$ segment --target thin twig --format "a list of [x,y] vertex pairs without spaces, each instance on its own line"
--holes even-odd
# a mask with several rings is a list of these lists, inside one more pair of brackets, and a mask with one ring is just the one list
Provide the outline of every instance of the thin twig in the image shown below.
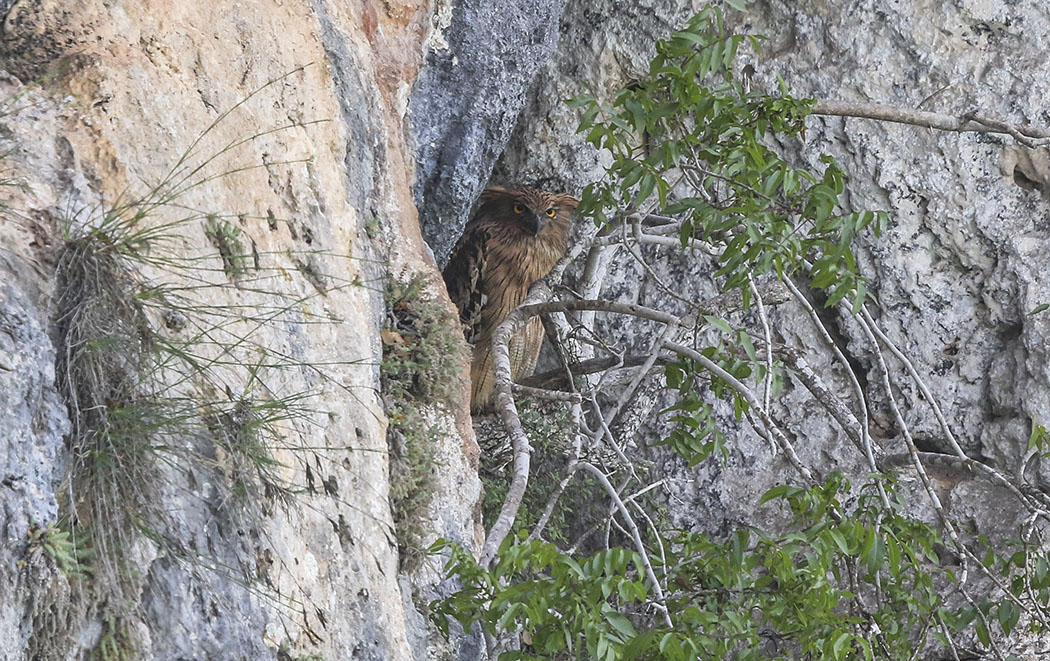
[[656,363],[665,342],[673,340],[679,329],[678,323],[668,323],[661,332],[654,342],[650,350],[649,357],[637,371],[635,377],[626,389],[622,392],[609,416],[610,423],[614,424],[622,411],[631,399],[639,386],[648,375],[649,371]]
[[[809,366],[804,357],[795,350],[788,347],[778,347],[777,352],[791,369],[792,374],[832,416],[861,453],[868,455],[859,431],[861,424],[841,399],[833,394],[820,376]],[[873,454],[869,461],[869,469],[873,471],[877,470]]]
[[744,398],[756,413],[764,426],[784,453],[789,462],[804,479],[812,485],[819,483],[807,466],[801,461],[790,442],[784,435],[750,389],[737,379],[701,353],[689,347],[672,342],[666,342],[665,346],[679,354],[687,356],[726,383],[731,388]]
[[[564,367],[556,368],[522,379],[520,383],[527,386],[536,387],[561,388],[568,387],[569,379],[566,370],[570,370],[572,375],[579,376],[599,373],[604,374],[614,370],[641,366],[648,361],[649,355],[636,354],[627,356],[614,356],[599,358],[594,358],[574,363],[569,363]],[[662,363],[669,359],[673,359],[673,354],[665,353],[658,358],[657,363]]]
[[554,390],[547,389],[524,385],[517,383],[511,383],[514,392],[538,399],[553,401],[560,401],[578,403],[582,400],[579,393]]
[[952,449],[958,456],[967,458],[966,454],[956,440],[938,403],[912,363],[878,326],[865,307],[861,307],[861,315],[866,327],[877,337],[904,366],[926,401],[930,405],[941,428]]
[[674,625],[667,607],[662,587],[654,571],[638,527],[626,506],[604,472],[588,462],[580,462],[579,467],[589,471],[601,483],[623,517],[633,540],[649,581],[652,585],[655,596],[655,601],[664,618],[664,622],[669,629],[673,629]]
[[858,378],[849,362],[809,301],[790,278],[786,278],[782,281],[794,298],[806,311],[816,329],[832,352],[835,358],[845,372],[850,381],[857,400],[857,415],[859,419],[860,441],[870,469],[875,470],[875,458],[870,436],[868,414],[867,399]]
[[606,439],[608,444],[627,468],[633,477],[637,477],[635,473],[634,465],[624,453],[617,442],[615,437],[609,427],[598,403],[596,394],[592,391],[590,394],[590,400],[594,414],[599,424],[598,434],[594,438],[601,437]]
[[772,335],[761,295],[754,281],[753,277],[749,272],[748,277],[749,288],[755,302],[763,332],[765,343],[764,351],[765,355],[765,367],[766,371],[763,381],[763,407],[769,411],[772,386],[773,365],[772,346]]

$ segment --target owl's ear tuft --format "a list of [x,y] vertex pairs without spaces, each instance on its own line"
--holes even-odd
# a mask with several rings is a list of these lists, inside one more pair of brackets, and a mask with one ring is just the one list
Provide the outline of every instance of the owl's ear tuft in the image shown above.
[[564,194],[558,196],[557,201],[558,205],[571,211],[576,209],[579,205],[580,201],[572,196],[570,195]]
[[484,189],[476,201],[476,205],[482,205],[494,200],[508,198],[511,192],[507,189],[496,186],[491,186]]

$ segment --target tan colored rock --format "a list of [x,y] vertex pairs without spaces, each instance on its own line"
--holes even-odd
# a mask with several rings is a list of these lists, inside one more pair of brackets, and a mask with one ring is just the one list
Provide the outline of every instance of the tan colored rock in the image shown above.
[[[156,225],[188,218],[156,251],[174,258],[206,258],[176,276],[144,263],[142,272],[151,282],[188,281],[195,275],[223,285],[198,291],[201,305],[289,306],[265,324],[240,323],[256,345],[304,365],[267,372],[264,385],[276,395],[310,391],[309,417],[290,426],[288,446],[276,452],[285,479],[304,488],[290,508],[266,507],[260,518],[242,519],[214,497],[222,474],[198,466],[193,480],[180,468],[166,469],[156,494],[172,517],[167,533],[198,554],[193,562],[162,546],[144,550],[141,603],[130,625],[142,658],[270,658],[282,646],[294,654],[318,653],[326,658],[407,659],[426,655],[417,631],[410,645],[405,610],[413,605],[399,583],[397,551],[388,503],[386,424],[378,377],[383,280],[387,273],[436,272],[420,237],[412,191],[413,162],[403,123],[409,89],[419,69],[430,18],[427,2],[224,2],[178,1],[29,0],[15,4],[6,19],[0,59],[10,73],[0,94],[17,99],[0,122],[10,155],[5,161],[27,190],[4,189],[0,196],[18,214],[0,217],[5,279],[21,292],[47,292],[63,227],[97,224],[106,208],[147,195],[179,173],[202,166],[186,183],[203,180],[152,211],[143,223]],[[467,541],[476,537],[473,506],[479,494],[475,445],[463,394],[462,407],[446,415],[447,438],[433,439],[442,462],[440,507],[432,513],[439,533]],[[206,229],[208,213],[223,220],[255,256],[238,277],[228,277]],[[23,536],[30,520],[43,524],[54,520],[56,482],[33,484],[46,493],[0,512],[0,524]],[[0,612],[0,658],[21,658],[33,629],[18,607]],[[91,648],[105,632],[102,624],[88,621],[76,644]],[[0,547],[0,559],[14,567],[25,547],[19,537]],[[14,574],[0,572],[0,593],[30,589]],[[233,365],[220,371],[236,395],[246,372]],[[44,334],[37,332],[33,351],[54,356]],[[49,365],[44,361],[20,367],[39,380]],[[53,434],[41,461],[53,461],[59,435]],[[0,432],[0,450],[23,441]],[[60,417],[46,420],[53,430],[69,424]],[[281,293],[271,298],[252,290],[258,286]],[[45,415],[62,415],[53,404]],[[234,354],[248,361],[251,350]]]

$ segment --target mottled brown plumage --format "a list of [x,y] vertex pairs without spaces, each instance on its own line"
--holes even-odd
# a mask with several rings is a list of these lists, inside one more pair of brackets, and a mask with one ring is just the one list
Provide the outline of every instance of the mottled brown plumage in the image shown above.
[[[467,339],[474,347],[471,371],[472,393],[471,410],[479,413],[492,407],[494,377],[491,350],[492,333],[511,311],[523,301],[533,283],[547,274],[566,251],[572,212],[579,202],[571,196],[530,189],[510,190],[491,186],[482,193],[477,210],[456,245],[443,274],[451,299],[457,306]],[[534,318],[511,339],[510,346],[512,377],[515,381],[531,374],[535,367],[543,337],[543,327],[539,318]]]

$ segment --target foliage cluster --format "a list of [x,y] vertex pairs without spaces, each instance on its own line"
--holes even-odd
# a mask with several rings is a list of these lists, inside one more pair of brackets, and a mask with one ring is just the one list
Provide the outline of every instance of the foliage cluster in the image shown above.
[[[758,38],[726,33],[721,11],[712,6],[700,12],[681,30],[658,44],[647,76],[621,91],[609,105],[587,94],[569,101],[583,110],[579,129],[590,143],[613,154],[606,178],[585,187],[581,212],[592,216],[597,224],[608,227],[622,208],[640,211],[655,206],[663,216],[677,219],[674,227],[683,248],[698,246],[713,253],[719,267],[714,274],[724,291],[737,290],[749,308],[756,279],[771,273],[778,278],[804,277],[812,288],[824,292],[827,306],[848,298],[855,313],[865,303],[866,286],[856,266],[850,244],[869,225],[877,235],[887,218],[884,211],[839,212],[838,204],[847,176],[831,156],[822,155],[823,173],[793,167],[770,146],[772,136],[784,142],[803,137],[811,101],[791,97],[782,80],[778,97],[752,90],[732,72],[738,48],[747,41],[757,50]],[[668,386],[679,390],[680,399],[671,409],[679,426],[666,441],[695,465],[714,451],[724,451],[712,403],[700,401],[692,379],[703,371],[687,359],[667,367]],[[724,332],[728,338],[700,351],[739,381],[755,376],[775,392],[783,375],[780,362],[761,360],[747,332],[700,308],[704,324]],[[714,396],[731,400],[738,420],[747,413],[747,401],[717,376],[710,379]]]
[[471,555],[453,547],[449,568],[463,583],[461,590],[435,607],[435,620],[446,633],[450,617],[468,629],[479,622],[489,634],[516,631],[532,652],[504,654],[505,659],[553,658],[568,652],[575,658],[612,659],[718,659],[819,658],[823,659],[908,658],[914,647],[913,633],[933,628],[935,611],[943,605],[927,567],[938,560],[934,548],[940,542],[936,529],[899,514],[900,504],[887,513],[873,488],[861,496],[856,509],[845,515],[841,499],[850,486],[833,474],[824,485],[810,489],[783,486],[766,493],[761,502],[775,500],[789,508],[794,517],[786,531],[776,534],[740,528],[726,541],[713,541],[708,535],[677,531],[658,541],[663,550],[657,578],[671,589],[665,597],[667,609],[675,616],[674,627],[661,623],[661,614],[644,606],[652,596],[637,553],[616,547],[577,560],[543,541],[508,540],[492,570],[481,569]]
[[[651,61],[648,76],[620,92],[610,106],[587,94],[569,102],[584,109],[579,126],[590,143],[613,154],[607,178],[585,187],[581,210],[604,226],[622,209],[643,209],[655,194],[662,213],[682,218],[678,232],[683,248],[699,240],[715,248],[720,267],[715,274],[725,289],[739,289],[749,298],[748,282],[771,271],[782,277],[805,271],[816,289],[827,290],[829,305],[849,296],[858,308],[864,299],[864,288],[850,248],[853,237],[872,223],[878,232],[887,214],[869,211],[839,213],[836,208],[847,177],[831,156],[823,156],[824,173],[792,167],[767,144],[773,134],[782,140],[801,136],[812,101],[792,98],[782,81],[779,97],[751,90],[735,77],[731,67],[739,47],[746,39],[757,49],[757,38],[726,34],[721,13],[714,6],[698,13],[685,28],[657,44],[657,56]],[[675,194],[685,182],[692,194]]]
[[106,616],[103,621],[102,633],[98,643],[90,655],[91,661],[132,661],[138,657],[139,652],[135,642],[129,633],[126,622],[121,618]]

